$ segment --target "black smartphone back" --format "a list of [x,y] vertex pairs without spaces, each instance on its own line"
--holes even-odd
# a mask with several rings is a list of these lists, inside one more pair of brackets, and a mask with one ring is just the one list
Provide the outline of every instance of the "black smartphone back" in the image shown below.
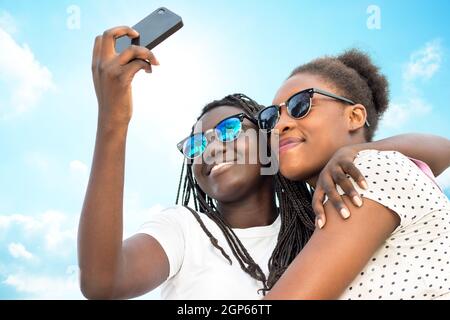
[[161,7],[156,10],[134,26],[132,28],[139,32],[140,36],[134,40],[126,36],[116,40],[116,51],[120,53],[131,45],[135,45],[144,46],[151,50],[174,33],[183,27],[183,23],[181,17],[164,7]]

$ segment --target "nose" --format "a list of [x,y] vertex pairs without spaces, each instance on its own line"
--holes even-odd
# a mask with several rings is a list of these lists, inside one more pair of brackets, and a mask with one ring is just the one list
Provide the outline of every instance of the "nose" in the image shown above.
[[280,106],[280,116],[279,120],[274,129],[281,135],[293,129],[296,124],[295,119],[289,116],[286,106]]
[[211,135],[207,137],[208,143],[206,148],[203,154],[203,158],[205,162],[205,163],[210,164],[216,161],[217,161],[217,157],[222,157],[225,152],[225,147],[224,143],[219,140],[215,135],[211,133]]

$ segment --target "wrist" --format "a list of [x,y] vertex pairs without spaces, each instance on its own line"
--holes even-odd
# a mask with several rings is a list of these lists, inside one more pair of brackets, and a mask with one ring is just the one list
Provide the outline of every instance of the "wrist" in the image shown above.
[[111,117],[107,115],[105,115],[99,114],[98,119],[97,127],[98,131],[105,132],[126,132],[128,129],[130,119],[111,119]]
[[97,135],[101,137],[107,137],[111,138],[116,137],[126,137],[128,130],[128,123],[119,122],[105,121],[100,121],[99,119],[97,127]]

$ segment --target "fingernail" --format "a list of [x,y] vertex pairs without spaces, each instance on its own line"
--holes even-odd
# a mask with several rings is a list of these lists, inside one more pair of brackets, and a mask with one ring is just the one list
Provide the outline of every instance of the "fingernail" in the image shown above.
[[149,74],[153,73],[152,72],[152,70],[150,69],[146,69],[145,72]]
[[363,180],[362,182],[361,180],[361,184],[364,190],[367,190],[368,189],[368,185],[367,185],[366,181]]
[[348,209],[346,208],[342,208],[340,211],[341,214],[344,219],[348,219],[350,217],[350,213]]
[[324,223],[322,219],[320,218],[319,217],[317,221],[319,229],[322,229],[324,225]]
[[353,198],[353,202],[354,202],[356,206],[361,207],[363,203],[362,202],[361,198],[358,196],[354,196]]
[[154,64],[158,66],[160,65],[160,62],[155,58],[154,60]]

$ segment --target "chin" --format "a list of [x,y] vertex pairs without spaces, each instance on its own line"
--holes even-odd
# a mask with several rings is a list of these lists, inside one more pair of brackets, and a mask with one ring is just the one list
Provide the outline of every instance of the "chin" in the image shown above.
[[297,162],[291,162],[293,161],[287,162],[288,161],[280,163],[280,172],[283,176],[289,180],[294,181],[303,181],[307,179],[310,175],[311,170],[301,164]]
[[243,198],[251,192],[255,192],[261,185],[260,166],[241,165],[243,166],[238,166],[232,170],[220,176],[220,181],[217,181],[214,185],[210,185],[211,197],[221,202],[232,202]]
[[211,190],[210,196],[220,202],[231,202],[235,201],[240,198],[241,198],[245,190],[246,184],[249,183],[245,181],[241,181],[238,179],[229,179],[229,180],[217,186]]

